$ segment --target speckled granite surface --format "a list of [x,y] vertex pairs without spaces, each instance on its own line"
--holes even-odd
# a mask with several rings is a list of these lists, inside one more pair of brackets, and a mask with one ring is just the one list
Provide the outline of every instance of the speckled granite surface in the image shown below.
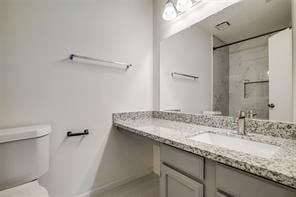
[[[113,114],[113,120],[114,126],[144,137],[146,137],[160,143],[166,144],[201,156],[245,171],[274,181],[296,189],[296,140],[293,138],[296,131],[292,129],[295,125],[288,123],[279,123],[279,125],[275,122],[263,121],[263,124],[260,120],[251,123],[255,126],[248,129],[249,133],[245,136],[241,136],[237,135],[236,130],[230,130],[237,127],[231,119],[224,120],[219,118],[199,115],[186,115],[178,113],[156,112],[137,112],[135,113],[125,113]],[[189,138],[205,132],[209,132],[233,136],[254,141],[262,142],[279,146],[281,148],[274,154],[272,158],[264,158],[253,155],[195,141]],[[287,125],[292,125],[292,128],[287,130],[285,129]],[[276,132],[282,132],[285,134],[275,134]],[[279,135],[285,137],[280,139]]]
[[296,141],[296,124],[294,123],[279,122],[273,121],[262,120],[254,119],[246,119],[246,132],[251,133],[255,133],[272,136],[277,137],[285,138],[290,139],[295,139]]
[[[154,118],[175,121],[182,122],[212,127],[219,128],[237,130],[238,127],[236,119],[234,117],[222,116],[213,116],[194,114],[188,114],[171,112],[155,111],[144,111],[140,112],[136,112],[118,113],[113,114],[113,120],[121,119],[119,120],[129,119],[150,118]],[[246,119],[246,125],[245,125],[247,133],[254,133],[276,137],[279,137],[289,139],[296,139],[296,123],[281,122],[253,119]]]

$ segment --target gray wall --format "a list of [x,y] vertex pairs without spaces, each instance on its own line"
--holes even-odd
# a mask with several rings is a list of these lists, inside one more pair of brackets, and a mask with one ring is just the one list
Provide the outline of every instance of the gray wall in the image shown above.
[[[228,47],[224,47],[213,51],[213,110],[222,112],[222,115],[228,116],[229,114],[229,51]],[[213,42],[214,46],[220,46],[224,44],[223,42],[218,39],[214,37],[213,38]]]
[[[52,0],[48,1],[40,0],[0,0],[0,18],[1,36],[4,41],[0,46],[5,58],[1,58],[0,67],[2,91],[0,111],[0,128],[37,124],[51,124],[53,129],[51,137],[51,160],[49,173],[42,178],[41,182],[49,191],[51,197],[74,197],[86,192],[84,196],[88,196],[88,192],[99,190],[146,173],[152,169],[152,147],[129,137],[112,128],[112,112],[151,110],[153,99],[153,7],[152,0],[126,0],[122,1],[114,0]],[[121,69],[107,68],[102,66],[70,63],[65,60],[71,52],[88,56],[132,63],[134,66],[126,72]],[[90,135],[84,138],[65,138],[67,130],[73,130],[77,131],[84,128],[90,129]]]
[[269,84],[267,83],[254,84],[246,86],[246,96],[244,99],[244,80],[254,81],[261,80],[268,80],[268,37],[262,37],[255,39],[249,41],[240,43],[229,47],[229,93],[229,114],[232,116],[236,115],[239,110],[254,110],[258,114],[255,118],[265,119],[269,119],[269,110],[267,106],[268,102],[268,97],[269,95],[268,90]]

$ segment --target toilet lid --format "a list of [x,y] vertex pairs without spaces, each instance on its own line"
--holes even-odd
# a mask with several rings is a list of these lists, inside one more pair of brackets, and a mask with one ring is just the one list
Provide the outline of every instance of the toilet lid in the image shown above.
[[47,190],[44,187],[40,186],[38,182],[37,181],[33,181],[35,182],[32,182],[22,185],[12,188],[6,190],[0,191],[0,197],[49,197]]

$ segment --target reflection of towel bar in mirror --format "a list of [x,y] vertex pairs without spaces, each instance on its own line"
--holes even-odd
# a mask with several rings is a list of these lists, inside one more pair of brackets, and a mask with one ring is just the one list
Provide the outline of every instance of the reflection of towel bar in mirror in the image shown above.
[[83,56],[72,54],[69,57],[69,58],[71,61],[75,61],[75,59],[81,59],[93,61],[109,64],[111,64],[125,66],[125,70],[126,70],[132,66],[132,64],[125,63],[121,62],[113,61],[104,60],[90,57]]
[[244,83],[245,85],[250,84],[263,83],[268,83],[269,81],[270,80],[265,80],[251,81],[246,81],[248,80],[244,81]]
[[185,74],[182,73],[172,72],[171,75],[173,77],[179,76],[194,79],[192,80],[196,80],[200,77],[197,76]]
[[251,81],[246,80],[242,83],[244,83],[244,98],[246,98],[246,85],[253,84],[268,83],[269,83],[269,80],[265,80]]

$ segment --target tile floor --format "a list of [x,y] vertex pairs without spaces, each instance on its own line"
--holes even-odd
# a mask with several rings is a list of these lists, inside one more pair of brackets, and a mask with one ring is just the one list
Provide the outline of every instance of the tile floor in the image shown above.
[[99,195],[98,197],[159,197],[159,176],[158,176],[154,174],[151,174],[144,177],[143,177],[131,182],[118,187],[112,190]]

